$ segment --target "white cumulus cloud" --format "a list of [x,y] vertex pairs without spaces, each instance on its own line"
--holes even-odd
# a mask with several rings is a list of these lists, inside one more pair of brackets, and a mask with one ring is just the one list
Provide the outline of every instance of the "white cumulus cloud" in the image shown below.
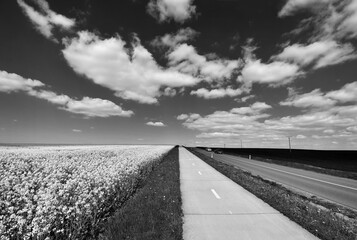
[[327,4],[331,0],[287,0],[286,4],[283,7],[280,11],[278,15],[280,16],[278,17],[283,17],[290,16],[302,10],[309,10],[313,11],[320,8]]
[[234,97],[242,94],[243,92],[243,90],[239,89],[233,89],[229,87],[225,89],[223,88],[209,90],[204,88],[199,88],[201,89],[191,91],[190,95],[194,95],[207,99],[214,99],[226,97]]
[[186,42],[195,38],[199,33],[193,29],[189,27],[185,28],[183,28],[179,30],[175,33],[169,33],[164,35],[160,37],[156,37],[151,43],[153,46],[160,47],[168,47],[173,48],[177,46],[178,44]]
[[172,19],[177,22],[182,23],[189,19],[194,15],[196,11],[196,8],[193,4],[193,0],[151,0],[148,5],[147,8],[148,13],[154,17],[160,22],[163,22],[168,21]]
[[248,61],[242,70],[243,81],[250,83],[256,82],[258,83],[276,85],[280,85],[288,83],[296,77],[299,73],[299,67],[296,65],[278,61],[276,61],[269,63],[262,63],[261,60],[248,60]]
[[357,37],[357,1],[353,0],[346,0],[342,1],[338,0],[288,0],[279,13],[280,17],[292,16],[302,11],[307,11],[311,12],[313,17],[304,21],[316,26],[312,34],[312,38],[319,39],[349,39]]
[[166,127],[166,125],[164,123],[160,122],[155,122],[149,121],[151,122],[147,122],[146,125],[150,126],[161,127]]
[[334,105],[335,105],[336,101],[325,96],[319,89],[316,89],[312,91],[311,92],[299,95],[294,95],[288,98],[287,100],[280,102],[281,105],[286,106],[293,106],[303,108],[311,107],[328,108]]
[[64,56],[68,63],[77,73],[82,74],[95,83],[108,88],[114,91],[116,96],[126,99],[134,100],[142,103],[153,104],[158,102],[158,97],[162,95],[160,91],[160,87],[179,87],[195,85],[200,80],[187,74],[181,73],[176,70],[170,69],[164,69],[156,63],[150,52],[146,49],[138,42],[133,44],[133,49],[132,56],[129,55],[128,50],[123,46],[126,44],[119,36],[106,39],[101,39],[94,34],[86,31],[82,31],[77,38],[71,39],[66,41],[66,46],[63,52]]
[[351,82],[353,83],[348,83],[344,85],[341,89],[331,91],[324,93],[319,90],[321,89],[316,89],[308,93],[302,94],[298,94],[293,92],[289,98],[279,103],[285,106],[293,106],[301,108],[319,108],[323,109],[332,107],[338,104],[349,103],[353,104],[357,102],[357,82]]
[[19,75],[13,73],[9,73],[0,70],[0,91],[9,93],[12,92],[23,92],[30,96],[45,100],[49,102],[58,106],[59,108],[72,113],[79,114],[83,115],[87,117],[106,117],[115,116],[128,117],[132,116],[134,112],[130,110],[127,111],[122,109],[122,108],[111,101],[97,98],[84,97],[80,100],[74,99],[66,95],[56,93],[52,91],[40,89],[46,87],[43,83],[37,80],[26,79]]
[[39,32],[47,38],[53,39],[52,31],[54,27],[58,27],[60,29],[68,30],[75,25],[75,20],[66,17],[60,14],[56,13],[50,9],[48,3],[44,0],[38,0],[34,1],[40,8],[43,12],[38,12],[31,6],[26,3],[22,0],[17,0],[17,2],[25,14],[30,20],[34,25]]
[[39,87],[43,87],[44,85],[43,83],[37,80],[27,79],[25,79],[19,75],[18,75],[14,73],[9,73],[5,71],[0,70],[0,91],[9,93],[12,92],[25,91],[29,91],[34,88]]
[[349,60],[356,59],[357,55],[352,45],[350,44],[339,44],[335,41],[329,40],[319,41],[308,45],[294,44],[286,47],[277,57],[278,59],[292,62],[303,66],[312,64],[315,69],[325,67],[330,65],[334,65],[342,63]]
[[343,103],[348,102],[357,102],[357,82],[355,81],[356,82],[349,83],[343,86],[341,89],[328,92],[326,95],[326,97],[328,97]]
[[173,51],[168,54],[169,64],[171,68],[179,71],[185,73],[200,77],[208,81],[216,81],[221,82],[225,80],[230,78],[235,70],[240,66],[240,61],[236,60],[218,59],[208,60],[206,56],[201,55],[197,53],[196,49],[192,46],[184,43],[177,46]]

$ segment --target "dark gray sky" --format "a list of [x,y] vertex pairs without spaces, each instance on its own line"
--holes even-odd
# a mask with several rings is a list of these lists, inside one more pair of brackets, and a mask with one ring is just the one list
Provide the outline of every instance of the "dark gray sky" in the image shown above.
[[331,149],[357,149],[357,43],[357,1],[317,0],[281,0],[277,1],[255,0],[246,1],[238,0],[123,0],[119,1],[71,0],[2,0],[0,7],[0,143],[100,143],[213,145],[239,147],[242,141],[244,147],[262,147],[287,148],[289,136],[294,148]]

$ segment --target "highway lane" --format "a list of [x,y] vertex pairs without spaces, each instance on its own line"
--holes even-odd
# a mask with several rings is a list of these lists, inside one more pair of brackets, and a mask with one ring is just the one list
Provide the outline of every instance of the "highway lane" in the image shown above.
[[[214,159],[243,169],[248,171],[255,175],[260,175],[260,176],[277,182],[309,193],[324,199],[332,201],[351,208],[357,210],[357,181],[352,179],[342,178],[333,176],[300,169],[273,164],[225,154],[214,154]],[[198,151],[210,157],[211,153],[204,150],[198,149]]]

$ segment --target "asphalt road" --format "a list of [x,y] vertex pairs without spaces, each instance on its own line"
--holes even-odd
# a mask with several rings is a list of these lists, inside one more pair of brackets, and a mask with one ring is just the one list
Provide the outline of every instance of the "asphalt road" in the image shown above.
[[180,171],[180,187],[182,195],[182,207],[184,215],[183,234],[183,240],[214,240],[218,239],[231,240],[239,239],[244,240],[317,240],[317,238],[297,224],[273,208],[263,201],[220,173],[184,148],[180,147],[179,151]]
[[[214,159],[248,171],[255,175],[259,175],[264,178],[271,180],[296,189],[304,191],[316,196],[351,208],[357,211],[357,181],[355,180],[328,175],[300,169],[273,164],[249,159],[225,154],[214,154]],[[208,156],[211,156],[211,152],[199,149],[196,150]]]

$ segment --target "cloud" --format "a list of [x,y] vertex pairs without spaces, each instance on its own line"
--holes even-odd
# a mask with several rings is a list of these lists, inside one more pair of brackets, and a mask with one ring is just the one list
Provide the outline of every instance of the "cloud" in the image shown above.
[[352,127],[347,127],[346,130],[357,133],[357,126],[350,126]]
[[339,40],[357,38],[357,28],[355,27],[357,24],[357,2],[353,0],[340,1],[330,0],[288,0],[279,13],[280,18],[281,17],[291,16],[303,10],[312,12],[313,16],[302,21],[308,24],[315,26],[312,32],[310,28],[310,33],[312,39],[337,39]]
[[147,122],[146,125],[150,126],[161,127],[166,127],[166,125],[164,123],[160,122],[155,122],[149,121],[151,122]]
[[177,22],[182,23],[189,19],[194,15],[196,11],[196,7],[192,5],[193,1],[194,0],[151,0],[148,4],[147,8],[147,12],[152,16],[158,20],[159,22],[163,22],[168,21],[172,19]]
[[[229,112],[242,115],[260,115],[262,111],[272,108],[271,106],[263,102],[257,102],[248,107],[244,107],[234,108]],[[265,117],[267,115],[261,115],[261,117]]]
[[286,4],[283,7],[278,14],[279,17],[285,17],[293,15],[298,12],[302,10],[305,10],[314,11],[322,7],[326,6],[326,4],[331,0],[287,0]]
[[356,29],[357,23],[357,2],[352,0],[349,4],[345,5],[345,6],[341,14],[344,17],[341,23],[338,28],[341,34],[350,38],[354,38],[357,37],[357,27]]
[[52,31],[54,27],[56,27],[62,30],[68,30],[75,25],[75,20],[66,17],[60,14],[56,13],[50,9],[48,3],[44,0],[38,0],[33,2],[42,10],[42,14],[34,9],[34,8],[27,4],[22,0],[17,0],[17,2],[25,14],[35,26],[38,31],[48,39],[53,39],[53,35]]
[[47,87],[43,83],[37,80],[26,79],[16,74],[12,73],[8,73],[0,70],[0,91],[9,93],[12,92],[23,92],[30,96],[45,100],[53,104],[57,105],[61,109],[72,113],[79,114],[83,115],[87,117],[106,117],[115,116],[128,117],[132,116],[134,112],[130,110],[127,111],[122,109],[122,108],[111,101],[97,98],[84,97],[80,100],[73,99],[66,95],[60,95],[52,91],[40,89],[39,88]]
[[158,47],[168,47],[173,48],[177,46],[178,44],[186,42],[193,39],[198,36],[199,33],[193,29],[189,27],[185,28],[183,28],[177,31],[176,33],[166,34],[165,35],[160,37],[156,37],[151,43],[153,46]]
[[163,95],[165,96],[174,97],[177,93],[178,92],[174,89],[168,87],[164,89]]
[[57,105],[64,110],[72,113],[84,115],[88,117],[108,117],[115,116],[126,117],[130,117],[135,113],[129,109],[128,111],[124,110],[119,106],[112,102],[111,101],[97,98],[84,97],[80,100],[73,99],[66,95],[59,95],[51,91],[41,90],[39,91],[33,90],[28,92],[29,95],[42,99],[46,100],[51,103]]
[[76,129],[72,129],[73,132],[77,133],[81,133],[82,131],[83,130]]
[[350,102],[357,102],[357,82],[353,82],[345,85],[340,89],[339,90],[331,91],[326,94],[327,95],[325,96],[343,103]]
[[325,96],[319,89],[315,89],[309,93],[298,95],[294,95],[288,98],[287,100],[280,102],[281,105],[286,106],[293,106],[302,108],[313,107],[324,108],[328,108],[335,105],[336,101]]
[[130,117],[134,114],[132,110],[125,111],[119,106],[112,102],[111,101],[97,98],[84,97],[80,100],[75,100],[71,99],[63,109],[70,112],[84,115],[90,117],[108,117],[115,116],[126,117]]
[[211,132],[209,133],[202,133],[196,136],[198,138],[225,138],[238,137],[241,135],[234,133],[218,132]]
[[226,97],[234,97],[242,94],[243,92],[243,90],[239,89],[233,89],[229,87],[225,89],[223,88],[209,90],[204,88],[199,88],[201,89],[191,91],[190,95],[194,95],[207,99],[214,99]]
[[335,131],[331,129],[327,129],[323,131],[323,133],[332,134],[335,132]]
[[66,47],[62,52],[69,65],[74,69],[74,71],[85,76],[92,81],[97,84],[110,89],[114,91],[116,96],[126,99],[133,100],[142,103],[153,104],[158,102],[157,98],[161,96],[160,87],[175,87],[192,86],[199,82],[200,80],[187,74],[181,73],[176,70],[170,69],[164,69],[158,65],[150,53],[140,43],[137,38],[137,42],[132,44],[132,53],[130,56],[125,46],[125,42],[118,36],[107,39],[101,39],[94,34],[86,31],[82,31],[77,38],[65,40]]
[[335,41],[329,40],[319,41],[308,45],[294,44],[286,47],[276,58],[280,60],[289,61],[302,66],[310,65],[314,65],[313,68],[316,69],[332,65],[340,64],[344,62],[349,60],[356,59],[357,55],[352,45],[350,44],[339,44]]
[[319,129],[322,131],[328,128],[334,129],[338,127],[347,127],[356,124],[356,118],[352,115],[357,113],[357,108],[350,106],[346,106],[342,107],[336,107],[328,109],[316,111],[310,111],[300,115],[283,117],[279,119],[267,120],[264,122],[272,128],[276,129],[289,127],[292,129],[309,131],[307,130],[315,130]]
[[278,61],[271,62],[266,64],[261,62],[261,60],[248,60],[241,73],[242,73],[243,80],[244,82],[253,83],[255,82],[258,83],[274,85],[281,85],[286,84],[293,80],[299,73],[299,67],[296,65]]
[[307,137],[305,136],[300,134],[295,137],[298,139],[305,139]]
[[27,94],[31,96],[33,96],[37,98],[46,100],[51,103],[53,104],[60,105],[66,105],[71,99],[69,96],[65,95],[60,95],[52,91],[44,90],[33,90],[33,89],[27,92]]
[[317,108],[329,108],[334,106],[338,104],[349,103],[357,103],[357,82],[353,82],[345,85],[339,90],[330,91],[326,93],[322,93],[318,88],[308,93],[302,94],[298,94],[293,92],[289,98],[284,101],[280,102],[280,105],[287,106],[293,106],[301,108],[308,108],[312,107]]
[[[229,138],[231,142],[234,138],[240,138],[245,142],[250,141],[255,144],[250,146],[265,146],[265,142],[270,142],[269,147],[279,147],[280,141],[284,143],[284,148],[286,143],[286,136],[298,136],[297,139],[302,139],[308,135],[321,135],[325,129],[335,129],[336,134],[329,137],[341,138],[345,129],[352,126],[356,126],[357,121],[353,114],[357,114],[357,108],[348,107],[344,107],[339,109],[328,109],[318,112],[309,112],[294,116],[289,116],[278,118],[269,118],[268,120],[269,115],[259,113],[252,114],[248,110],[246,114],[241,111],[238,115],[233,109],[229,111],[218,111],[190,122],[186,121],[182,124],[192,130],[197,130],[201,132],[197,137],[202,138],[211,138],[214,143],[216,138]],[[302,143],[306,148],[312,148],[312,142],[310,140]],[[347,139],[353,136],[344,134]]]
[[185,120],[190,116],[186,114],[182,114],[178,116],[177,115],[177,120]]
[[201,116],[199,114],[195,113],[191,113],[189,114],[182,114],[178,116],[177,117],[178,120],[185,120],[187,122],[191,122],[197,119],[201,118]]
[[194,47],[190,45],[184,44],[179,45],[171,52],[167,55],[171,69],[177,70],[181,72],[202,78],[209,82],[212,81],[217,81],[221,82],[231,77],[234,72],[240,65],[240,61],[236,60],[216,59],[212,60],[208,60],[206,56],[199,55]]
[[18,75],[14,73],[9,73],[5,71],[0,70],[0,91],[8,93],[22,91],[29,91],[34,88],[39,87],[43,87],[44,85],[43,83],[37,80],[27,79],[25,79]]
[[[307,110],[293,116],[289,116],[275,117],[265,112],[273,107],[263,102],[257,102],[247,107],[234,108],[229,111],[216,111],[205,116],[196,115],[194,119],[189,117],[195,114],[183,114],[178,116],[184,126],[192,130],[196,130],[201,133],[195,137],[209,139],[212,143],[216,143],[218,138],[229,138],[230,142],[234,143],[236,138],[243,139],[245,146],[250,146],[287,147],[286,142],[286,136],[297,136],[296,139],[302,140],[306,138],[308,140],[293,142],[304,148],[319,147],[322,142],[317,142],[307,136],[319,136],[319,139],[344,139],[345,145],[354,146],[352,130],[357,126],[357,106],[353,105],[328,107],[307,106]],[[324,96],[325,94],[315,94]]]
[[272,108],[271,106],[263,102],[257,102],[251,105],[251,107],[252,109],[257,111],[261,111]]
[[250,95],[240,98],[236,98],[235,101],[238,102],[246,102],[250,99],[252,99],[256,96],[252,95]]
[[272,107],[265,103],[261,102],[257,102],[248,107],[233,108],[229,111],[217,111],[213,113],[203,117],[198,114],[193,113],[189,114],[183,114],[178,116],[178,120],[184,120],[183,125],[190,129],[203,131],[204,132],[219,131],[236,132],[237,130],[242,131],[254,128],[257,124],[259,126],[258,119],[263,119],[271,116],[263,112]]

